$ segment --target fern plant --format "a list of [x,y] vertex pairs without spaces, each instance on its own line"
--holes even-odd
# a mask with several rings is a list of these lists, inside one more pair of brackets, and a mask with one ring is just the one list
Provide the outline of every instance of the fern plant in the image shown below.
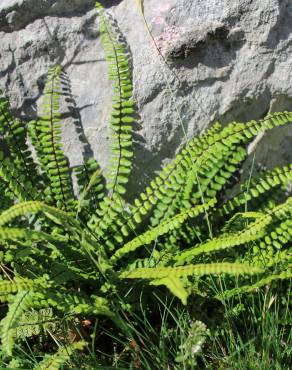
[[[200,284],[211,275],[228,275],[237,277],[237,287],[234,279],[229,278],[229,288],[223,293],[229,296],[251,291],[273,280],[291,278],[291,228],[292,199],[287,192],[287,185],[292,179],[292,165],[277,168],[245,183],[230,198],[228,189],[232,186],[232,177],[238,170],[247,156],[247,144],[258,134],[292,122],[292,112],[282,112],[271,114],[262,119],[245,123],[233,122],[223,128],[218,122],[202,135],[189,141],[170,164],[166,165],[138,197],[129,203],[125,201],[126,185],[131,172],[133,155],[132,136],[135,108],[129,63],[125,46],[118,40],[113,26],[101,5],[96,3],[99,14],[101,39],[104,46],[106,59],[109,63],[109,76],[113,81],[114,99],[109,128],[111,132],[109,172],[104,175],[95,159],[91,157],[85,164],[74,169],[79,187],[78,197],[73,190],[72,173],[62,147],[61,134],[62,130],[60,109],[64,76],[61,65],[49,68],[44,94],[42,111],[38,119],[27,125],[12,116],[7,98],[2,94],[0,100],[0,129],[9,153],[0,152],[1,201],[0,229],[1,259],[0,302],[8,307],[1,311],[0,333],[3,349],[8,356],[12,356],[15,340],[21,340],[18,327],[25,329],[25,315],[51,309],[53,317],[99,315],[107,316],[125,331],[119,312],[131,308],[131,297],[137,285],[131,281],[142,281],[151,285],[166,287],[185,304],[189,295],[198,293]],[[40,366],[47,369],[51,360],[55,367],[66,360],[70,351],[62,349],[51,359],[45,357]],[[28,140],[35,149],[33,157]],[[41,320],[33,325],[43,325]]]

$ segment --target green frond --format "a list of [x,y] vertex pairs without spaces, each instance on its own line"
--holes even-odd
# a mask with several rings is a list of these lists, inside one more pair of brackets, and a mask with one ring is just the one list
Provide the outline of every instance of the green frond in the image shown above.
[[133,270],[137,268],[151,268],[165,266],[171,258],[173,256],[169,253],[161,252],[154,250],[149,258],[139,258],[127,265],[127,269],[128,271]]
[[189,218],[194,218],[203,213],[211,207],[211,208],[215,205],[216,201],[214,199],[209,202],[205,204],[194,207],[179,214],[163,222],[156,227],[151,229],[140,235],[135,238],[116,251],[110,259],[113,263],[119,259],[123,256],[135,250],[141,246],[149,244],[156,239],[174,229],[181,227],[181,224],[185,222]]
[[39,335],[42,331],[47,330],[51,331],[56,329],[57,325],[56,324],[56,319],[54,319],[53,310],[50,308],[45,308],[37,310],[32,309],[28,311],[24,312],[16,329],[16,337],[21,339]]
[[[217,194],[224,186],[232,175],[238,168],[239,164],[246,158],[246,149],[240,146],[238,147],[230,148],[230,152],[227,152],[224,157],[212,162],[211,166],[207,163],[201,167],[198,172],[192,169],[186,184],[183,197],[184,201],[194,201],[194,199],[199,200],[203,197],[204,201],[206,201],[211,197],[215,197]],[[196,192],[192,191],[196,185]]]
[[63,235],[60,235],[52,236],[49,234],[44,232],[26,229],[7,227],[0,227],[0,240],[27,240],[32,242],[35,241],[39,241],[44,240],[42,241],[57,242],[64,242],[68,241],[68,237]]
[[33,280],[22,278],[18,278],[16,277],[12,280],[1,280],[0,283],[0,300],[2,303],[5,302],[10,295],[13,294],[24,291],[32,291],[41,288],[45,289],[45,288],[49,287],[49,283],[48,283],[42,278],[37,279]]
[[85,342],[81,341],[80,342],[76,342],[64,347],[60,347],[57,353],[56,353],[52,355],[45,355],[44,359],[34,367],[34,370],[58,370],[62,368],[70,359],[70,358],[73,353],[74,352],[78,350],[83,350],[86,345]]
[[291,254],[291,249],[285,247],[292,239],[292,218],[287,219],[282,221],[283,222],[276,223],[269,227],[265,234],[263,238],[257,242],[249,253],[247,253],[246,259],[252,259],[253,263],[260,266],[265,266],[270,267],[274,265],[280,265],[292,259]]
[[14,340],[17,334],[16,328],[19,321],[22,315],[30,306],[31,301],[32,297],[32,293],[29,291],[21,291],[16,294],[13,300],[9,305],[8,313],[2,320],[0,324],[0,334],[2,345],[2,349],[8,356],[12,356],[12,352],[14,344]]
[[28,200],[33,198],[37,198],[37,195],[35,189],[30,181],[28,181],[25,175],[21,173],[19,169],[14,164],[12,160],[9,156],[4,156],[4,153],[0,151],[0,176],[6,183],[10,189],[15,196],[15,198],[21,201]]
[[161,279],[152,280],[149,285],[154,285],[156,286],[163,285],[167,287],[173,295],[174,295],[179,298],[184,305],[188,304],[187,303],[187,299],[189,295],[188,291],[185,288],[183,284],[180,279],[181,278],[174,278],[176,277],[168,276],[170,277],[159,278]]
[[264,236],[265,228],[276,220],[279,220],[287,217],[292,214],[292,198],[288,198],[286,202],[274,208],[274,209],[259,217],[252,223],[248,225],[245,229],[237,233],[226,234],[220,237],[211,240],[196,246],[179,254],[175,257],[176,263],[180,265],[184,263],[189,262],[199,255],[203,253],[210,253],[216,251],[233,247],[247,243],[251,241],[259,239]]
[[[14,166],[15,171],[24,178],[24,182],[33,190],[39,188],[40,182],[40,178],[35,164],[32,157],[32,154],[27,144],[27,129],[23,122],[18,119],[14,119],[10,110],[9,100],[5,96],[1,95],[0,98],[0,133],[9,150],[9,155]],[[30,200],[36,198],[36,192],[32,192]]]
[[227,234],[220,238],[215,238],[203,244],[190,249],[185,251],[180,254],[175,258],[176,262],[176,265],[180,265],[192,261],[195,257],[204,253],[209,253],[233,247],[247,243],[258,239],[264,235],[264,230],[260,230],[258,233],[254,234],[250,233],[238,234]]
[[263,174],[259,179],[255,179],[248,181],[241,185],[241,191],[232,198],[222,205],[222,209],[219,209],[220,214],[228,214],[235,211],[239,208],[244,208],[245,205],[255,199],[266,195],[270,191],[275,191],[274,189],[280,185],[285,185],[292,181],[292,164],[280,168],[276,168]]
[[277,274],[272,274],[259,280],[255,283],[251,285],[246,285],[229,290],[226,291],[217,295],[216,298],[221,299],[225,299],[230,298],[234,296],[239,295],[246,293],[257,292],[257,290],[264,286],[266,286],[272,283],[273,281],[278,280],[282,280],[291,279],[292,277],[292,270],[288,269],[287,271],[282,271],[281,273]]
[[47,81],[45,86],[42,110],[42,115],[39,120],[35,123],[31,130],[34,141],[37,146],[36,151],[41,167],[46,174],[49,180],[50,192],[55,204],[66,211],[72,211],[75,205],[75,200],[68,161],[63,152],[61,140],[61,116],[59,112],[60,106],[60,99],[62,92],[61,83],[60,81],[62,70],[60,66],[56,66],[49,69],[47,77]]
[[228,232],[231,232],[235,230],[241,230],[243,227],[243,222],[245,227],[245,225],[247,220],[257,219],[264,216],[264,212],[238,212],[228,220],[227,221],[224,226],[220,231],[221,235],[222,233],[224,234]]
[[[114,236],[114,240],[110,241],[109,238],[105,241],[109,249],[113,249],[116,242],[120,244],[123,240],[123,233],[119,232],[121,224],[120,217],[117,217],[117,210],[121,215],[124,201],[121,198],[126,192],[125,186],[128,181],[132,166],[132,159],[133,155],[132,146],[132,131],[134,107],[130,68],[127,55],[124,46],[118,41],[111,23],[106,17],[103,7],[98,2],[96,6],[99,13],[101,40],[104,48],[105,58],[109,63],[109,78],[114,81],[114,87],[113,108],[110,123],[110,161],[107,185],[109,192],[108,197],[104,197],[103,201],[99,203],[97,214],[93,214],[88,223],[88,227],[97,234],[99,238],[104,238],[106,232],[110,231]],[[120,224],[116,226],[115,221]]]
[[[253,137],[264,131],[272,129],[275,127],[283,125],[292,121],[292,112],[281,112],[272,114],[261,120],[247,122],[246,124],[234,122],[225,127],[218,133],[208,136],[206,141],[201,141],[197,138],[192,139],[181,151],[176,157],[173,162],[164,167],[161,173],[155,178],[141,195],[139,200],[143,207],[132,207],[132,216],[128,222],[131,226],[131,229],[135,228],[135,224],[141,223],[146,211],[148,212],[156,206],[158,202],[166,203],[167,207],[175,201],[178,193],[186,184],[187,179],[191,170],[198,174],[204,166],[212,170],[214,165],[220,160],[224,160],[225,156],[229,154],[236,147],[247,144]],[[229,174],[235,170],[234,166],[229,169]],[[240,154],[238,161],[243,157]]]
[[13,204],[15,200],[15,196],[10,189],[8,184],[2,179],[2,181],[0,181],[0,197],[1,201],[0,206],[0,212],[1,212],[6,209],[13,205]]
[[104,179],[102,175],[102,171],[99,166],[97,162],[94,158],[90,158],[84,165],[78,167],[75,171],[80,192],[80,196],[78,201],[77,212],[78,214],[82,208],[86,208],[91,214],[97,210],[99,204],[105,196],[104,185]]
[[239,147],[230,148],[230,151],[226,153],[224,157],[217,156],[211,164],[208,162],[197,171],[196,166],[196,161],[193,160],[194,163],[187,173],[185,184],[177,193],[170,203],[169,199],[164,197],[158,201],[151,218],[151,223],[154,225],[158,224],[164,220],[169,218],[180,208],[188,208],[195,204],[208,202],[211,199],[216,197],[228,183],[233,174],[246,156],[246,149]]
[[87,224],[88,228],[93,231],[96,236],[100,240],[106,245],[108,250],[113,250],[124,241],[124,237],[129,234],[128,228],[123,226],[129,216],[125,208],[126,208],[125,202],[116,192],[112,197],[105,196],[101,202],[100,201],[99,207],[96,211],[92,216]]
[[104,298],[92,295],[93,296],[89,297],[84,294],[80,294],[76,295],[75,293],[70,294],[70,292],[66,291],[58,291],[54,290],[46,293],[47,300],[50,306],[55,308],[66,313],[70,312],[76,314],[86,314],[101,315],[109,317],[113,317],[114,315],[109,306],[109,302]]
[[65,212],[55,207],[49,206],[44,203],[37,201],[29,201],[25,202],[19,203],[11,207],[0,215],[0,226],[3,226],[8,223],[21,216],[36,214],[42,212],[45,216],[56,224],[64,226],[68,228],[72,231],[72,225],[77,230],[81,231],[81,227],[77,221]]
[[132,166],[132,159],[133,155],[132,146],[132,128],[134,120],[133,116],[134,110],[134,103],[132,99],[133,91],[130,68],[127,54],[123,45],[118,41],[111,23],[107,18],[101,5],[98,2],[96,7],[99,12],[99,16],[101,40],[104,48],[105,58],[109,63],[109,77],[114,83],[114,87],[113,108],[110,121],[110,128],[111,132],[110,137],[111,141],[110,146],[111,151],[110,158],[110,172],[108,176],[108,181],[107,186],[111,194],[116,193],[122,195],[126,193],[125,185],[128,181]]
[[120,274],[120,279],[160,279],[170,277],[176,278],[192,276],[217,275],[225,273],[226,274],[236,275],[245,274],[255,274],[263,272],[262,268],[250,266],[246,264],[232,263],[212,263],[210,264],[204,264],[190,265],[179,267],[170,267],[148,268],[138,268],[131,271],[126,271]]

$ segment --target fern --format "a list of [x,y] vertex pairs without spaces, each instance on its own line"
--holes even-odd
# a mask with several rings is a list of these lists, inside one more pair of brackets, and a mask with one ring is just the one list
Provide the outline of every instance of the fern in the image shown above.
[[104,188],[104,181],[100,167],[95,159],[91,158],[83,165],[78,167],[75,171],[76,176],[80,191],[81,191],[80,198],[78,202],[78,212],[80,212],[82,208],[85,208],[89,214],[93,212],[98,208],[99,204],[103,199],[105,195]]
[[255,199],[267,194],[271,191],[275,191],[275,188],[282,185],[284,186],[288,184],[292,179],[292,165],[289,165],[282,168],[277,168],[273,170],[266,173],[258,179],[252,179],[251,183],[248,188],[248,193],[247,190],[247,183],[242,184],[241,187],[242,190],[238,194],[228,201],[223,205],[221,210],[219,210],[221,214],[228,214],[232,212],[241,207],[242,208],[247,204],[245,203],[250,202]]
[[[250,292],[274,281],[289,278],[291,259],[291,225],[292,199],[286,190],[291,178],[291,165],[269,171],[237,188],[232,182],[247,155],[246,146],[259,133],[287,124],[292,121],[292,112],[274,113],[262,119],[245,123],[233,122],[222,128],[218,122],[203,134],[191,140],[179,152],[173,161],[165,166],[137,198],[129,203],[125,196],[133,159],[132,140],[135,104],[133,100],[130,64],[125,45],[117,37],[117,28],[98,3],[100,31],[106,59],[109,63],[109,76],[114,86],[114,100],[110,123],[110,156],[109,173],[105,171],[105,178],[96,160],[92,157],[72,171],[62,148],[62,116],[60,108],[64,87],[62,67],[54,66],[49,69],[40,116],[26,126],[12,117],[7,99],[0,96],[0,130],[8,150],[0,153],[0,192],[2,200],[0,218],[1,261],[0,300],[5,307],[1,312],[1,341],[6,354],[12,357],[14,342],[33,333],[43,333],[42,312],[49,312],[56,325],[65,318],[103,316],[112,321],[128,334],[127,329],[120,318],[120,311],[137,308],[134,302],[142,286],[164,286],[185,305],[190,294],[199,294],[214,298],[208,290],[201,289],[212,275],[226,275],[226,291],[222,294],[227,297]],[[75,349],[75,343],[70,348],[61,343],[61,348],[55,355],[44,357],[38,368],[57,368],[67,363]],[[27,145],[28,139],[37,155],[34,160]],[[74,177],[77,183],[73,193]]]
[[286,270],[288,271],[284,271],[280,272],[282,273],[269,275],[269,276],[259,280],[254,284],[251,284],[232,289],[227,291],[222,294],[217,295],[218,300],[219,299],[224,299],[233,297],[233,296],[256,291],[263,286],[265,286],[271,283],[276,280],[281,280],[290,279],[292,278],[292,274],[291,270]]
[[50,192],[56,204],[67,211],[72,210],[75,204],[71,179],[68,161],[62,150],[60,116],[59,110],[60,106],[61,87],[60,80],[62,71],[60,66],[49,68],[47,82],[44,91],[43,114],[37,122],[35,129],[35,135],[37,136],[39,145],[37,152],[41,166],[46,173],[49,179]]
[[8,157],[4,157],[4,153],[0,151],[0,175],[1,177],[9,187],[11,191],[15,196],[16,199],[23,201],[31,198],[35,192],[30,182],[26,181],[25,175],[21,174],[18,169],[16,169],[12,160]]
[[[232,123],[223,129],[220,133],[214,135],[206,142],[201,143],[196,137],[178,154],[173,162],[165,167],[156,179],[150,182],[150,186],[146,188],[146,192],[142,193],[138,200],[142,206],[136,206],[132,208],[132,216],[129,221],[124,225],[129,231],[135,229],[137,224],[141,223],[146,213],[150,212],[159,203],[164,203],[169,208],[173,202],[179,189],[186,183],[186,175],[190,169],[197,172],[204,166],[210,169],[218,160],[218,158],[223,158],[235,144],[240,145],[251,140],[252,137],[263,131],[271,129],[289,122],[292,118],[292,114],[288,112],[283,113],[275,113],[262,120],[256,121],[251,121],[246,124],[236,123]],[[233,167],[229,170],[234,172],[237,168]],[[193,165],[193,157],[196,162]]]
[[214,200],[209,202],[209,204],[200,205],[189,210],[184,211],[181,213],[171,218],[154,228],[149,230],[133,239],[129,242],[123,247],[117,250],[111,258],[111,260],[115,262],[119,258],[128,253],[134,251],[139,247],[146,244],[149,244],[160,236],[174,229],[179,228],[184,221],[188,218],[192,218],[196,217],[201,213],[205,212],[210,206],[214,206],[215,202]]
[[0,132],[3,137],[5,143],[9,149],[9,155],[14,167],[21,173],[25,180],[26,187],[30,187],[30,191],[34,191],[36,184],[40,181],[36,165],[32,158],[32,154],[26,142],[26,138],[27,130],[24,124],[18,119],[14,120],[11,113],[8,99],[0,92]]
[[[122,225],[114,225],[113,220],[117,219],[123,208],[123,201],[120,196],[126,193],[125,187],[131,171],[133,154],[132,149],[132,127],[134,120],[132,116],[134,112],[134,103],[132,99],[132,86],[130,69],[128,59],[123,45],[116,38],[113,27],[107,19],[103,7],[97,2],[96,7],[100,15],[100,24],[101,40],[103,44],[105,52],[105,58],[109,63],[109,78],[114,81],[114,91],[112,116],[110,120],[111,138],[110,172],[108,176],[107,188],[109,189],[108,197],[105,197],[96,213],[91,218],[88,223],[89,228],[102,237],[103,237],[109,228],[113,234],[119,234],[114,238],[119,241],[123,241],[123,234],[119,233],[119,227]],[[113,243],[107,239],[106,243],[110,249],[113,249]]]
[[128,181],[129,176],[132,164],[131,159],[133,155],[132,148],[132,125],[134,121],[132,115],[134,111],[133,107],[134,103],[132,99],[133,91],[130,72],[129,63],[125,54],[125,47],[118,41],[116,36],[110,23],[106,20],[106,16],[100,4],[96,4],[100,14],[100,26],[101,40],[103,44],[105,52],[105,58],[109,63],[109,76],[114,82],[114,95],[113,99],[114,103],[110,122],[110,126],[112,133],[110,168],[109,180],[107,185],[112,193],[124,194],[126,190],[124,186]]
[[164,278],[169,276],[178,277],[185,277],[193,275],[200,276],[213,274],[217,275],[221,273],[231,274],[235,275],[242,274],[250,274],[262,272],[261,268],[255,267],[251,267],[246,265],[231,263],[215,263],[211,264],[207,264],[189,265],[181,267],[142,268],[138,268],[129,272],[127,271],[124,272],[119,276],[123,279],[132,279],[136,278],[153,279],[159,279]]
[[7,296],[11,296],[12,293],[16,293],[26,291],[31,291],[37,288],[47,288],[49,285],[42,279],[30,280],[28,279],[14,278],[14,280],[4,280],[0,281],[0,299],[3,303],[6,300]]
[[21,339],[28,338],[34,336],[40,335],[44,330],[48,330],[55,331],[56,329],[56,324],[54,321],[53,311],[50,307],[49,309],[31,310],[24,313],[20,319],[20,323],[17,326],[16,330],[16,334],[17,338]]
[[261,217],[258,217],[257,219],[241,232],[234,234],[227,234],[220,238],[215,238],[201,245],[195,247],[191,249],[180,254],[176,259],[177,263],[181,263],[187,261],[189,261],[196,256],[202,253],[209,253],[218,250],[237,246],[251,241],[256,240],[264,236],[264,231],[267,226],[274,221],[275,218],[280,219],[283,217],[290,217],[292,213],[292,198],[289,198],[285,203],[278,206],[274,209]]
[[184,305],[188,304],[187,303],[187,299],[189,295],[189,292],[185,289],[184,285],[180,279],[181,278],[170,276],[152,280],[149,284],[156,286],[163,285],[167,287],[173,295],[174,295],[179,298]]
[[18,322],[22,315],[29,307],[31,298],[32,298],[30,291],[23,291],[16,294],[12,302],[9,306],[9,309],[7,314],[0,324],[1,330],[1,338],[3,349],[7,354],[11,356],[14,343],[14,338],[16,335],[16,327]]
[[58,370],[60,369],[62,365],[69,361],[70,357],[74,351],[78,350],[82,350],[85,346],[85,342],[75,342],[77,343],[72,343],[70,346],[62,347],[58,350],[58,352],[52,355],[46,355],[44,359],[37,365],[33,368],[36,370]]
[[3,212],[0,216],[0,227],[8,223],[21,216],[32,214],[35,214],[40,212],[44,214],[48,218],[55,222],[57,224],[67,227],[72,231],[71,224],[76,228],[80,230],[80,226],[76,220],[69,215],[63,211],[59,209],[49,206],[44,203],[36,201],[29,201],[27,202],[23,202],[15,205]]

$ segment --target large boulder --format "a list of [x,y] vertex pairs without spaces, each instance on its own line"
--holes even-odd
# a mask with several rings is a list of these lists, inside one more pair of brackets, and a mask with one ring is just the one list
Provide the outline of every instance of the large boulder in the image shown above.
[[[133,69],[134,91],[139,111],[135,135],[135,167],[131,182],[137,188],[147,181],[160,166],[163,160],[173,158],[179,146],[189,138],[199,133],[217,119],[224,124],[231,120],[244,120],[263,117],[268,111],[292,110],[292,0],[144,0],[143,4],[145,17],[151,33],[151,37],[135,0],[103,1],[110,15],[117,23],[117,28],[126,40]],[[94,6],[94,1],[84,0],[2,0],[0,6],[0,88],[9,94],[15,114],[28,120],[35,117],[40,104],[47,68],[53,64],[61,64],[68,77],[68,90],[71,95],[64,113],[64,146],[73,167],[93,153],[105,168],[108,156],[108,133],[107,124],[111,109],[111,86],[106,73],[107,68],[99,38],[97,15]],[[255,154],[258,165],[267,167],[292,161],[291,141],[292,131],[291,125],[265,135],[259,142]]]

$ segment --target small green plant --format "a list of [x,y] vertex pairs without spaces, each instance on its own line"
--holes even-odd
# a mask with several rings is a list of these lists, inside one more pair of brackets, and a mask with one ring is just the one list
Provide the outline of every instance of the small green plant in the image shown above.
[[[164,286],[185,305],[190,294],[206,295],[220,300],[257,289],[275,280],[292,277],[288,266],[291,262],[292,198],[287,195],[287,185],[292,178],[292,165],[277,168],[243,184],[231,198],[227,191],[232,184],[232,178],[247,156],[246,146],[257,134],[292,122],[292,112],[282,112],[271,114],[260,120],[245,123],[233,122],[222,128],[218,123],[199,137],[192,139],[132,203],[125,200],[126,187],[131,171],[133,155],[132,136],[135,108],[129,63],[124,45],[118,41],[114,29],[101,6],[96,4],[100,15],[100,31],[106,59],[109,63],[109,75],[114,85],[113,107],[110,122],[110,165],[105,177],[95,159],[91,158],[83,165],[74,170],[79,188],[79,197],[73,192],[72,173],[62,149],[60,107],[65,74],[59,65],[49,69],[40,118],[26,125],[11,116],[8,99],[2,95],[0,99],[0,129],[9,153],[0,152],[1,202],[0,228],[1,258],[0,302],[6,306],[1,312],[2,319],[0,329],[3,352],[12,357],[15,341],[23,341],[26,325],[33,327],[36,334],[50,332],[41,316],[50,311],[50,321],[102,315],[108,317],[123,331],[128,331],[122,319],[122,312],[135,309],[135,297],[144,281],[153,286]],[[85,347],[81,341],[60,348],[56,354],[44,357],[36,368],[56,368],[67,360],[74,351]],[[206,284],[211,276],[226,276],[226,289],[214,296]],[[195,338],[191,333],[180,350],[197,348],[204,339],[197,332]],[[36,323],[26,319],[31,313],[37,313]],[[32,156],[28,140],[35,150]]]
[[200,321],[196,321],[190,322],[190,326],[187,332],[187,337],[184,342],[180,346],[180,350],[179,354],[175,360],[179,363],[184,363],[191,367],[197,365],[196,361],[196,357],[201,351],[206,338],[210,334],[205,324]]

